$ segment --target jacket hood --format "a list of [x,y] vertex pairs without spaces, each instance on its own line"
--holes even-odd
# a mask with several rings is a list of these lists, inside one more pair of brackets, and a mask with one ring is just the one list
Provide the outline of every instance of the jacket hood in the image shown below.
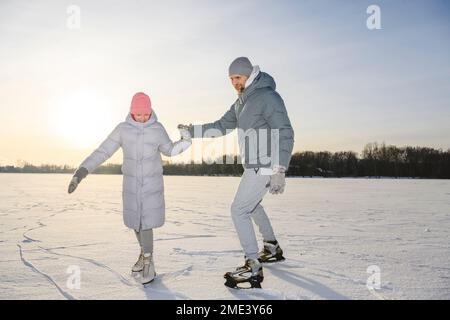
[[269,88],[273,90],[277,89],[276,88],[276,84],[272,76],[264,72],[259,72],[259,74],[254,80],[249,87],[246,88],[242,94],[242,96],[243,100],[247,100],[245,99],[252,94],[255,90],[263,88]]
[[149,126],[158,121],[157,116],[154,110],[152,110],[152,113],[149,119],[149,120],[144,123],[141,123],[136,121],[132,118],[131,113],[129,113],[127,114],[125,122],[126,122],[136,127],[140,128],[144,128]]

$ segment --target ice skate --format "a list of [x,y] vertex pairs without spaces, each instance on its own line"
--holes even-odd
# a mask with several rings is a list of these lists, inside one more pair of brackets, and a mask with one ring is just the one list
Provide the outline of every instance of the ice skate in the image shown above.
[[153,281],[156,275],[155,270],[153,258],[151,253],[144,253],[143,256],[143,267],[141,275],[141,282],[144,286],[149,283]]
[[285,259],[283,256],[283,252],[279,245],[277,241],[264,241],[264,248],[259,254],[258,262],[263,263],[271,263],[275,262],[284,261]]
[[[232,288],[239,289],[257,288],[261,288],[261,282],[263,282],[263,270],[261,265],[258,260],[254,259],[246,259],[244,266],[239,267],[234,271],[225,273],[224,278],[226,279],[225,286]],[[247,283],[247,286],[244,285]]]
[[136,263],[133,265],[132,269],[132,273],[134,273],[142,271],[144,266],[144,254],[142,249],[141,248],[141,252]]

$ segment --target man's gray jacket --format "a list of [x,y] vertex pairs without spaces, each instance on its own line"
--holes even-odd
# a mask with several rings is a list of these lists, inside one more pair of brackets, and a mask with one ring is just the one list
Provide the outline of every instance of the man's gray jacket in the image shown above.
[[268,73],[260,72],[253,82],[243,92],[227,112],[218,120],[214,122],[191,127],[190,131],[192,138],[207,138],[216,137],[228,134],[234,129],[238,129],[239,148],[244,168],[254,168],[259,167],[272,168],[278,164],[288,169],[294,142],[294,133],[283,100],[275,90],[276,86],[274,79]]

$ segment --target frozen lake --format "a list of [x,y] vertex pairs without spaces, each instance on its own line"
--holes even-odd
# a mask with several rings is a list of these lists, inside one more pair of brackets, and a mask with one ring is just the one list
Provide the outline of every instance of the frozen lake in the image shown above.
[[[284,195],[267,195],[263,202],[287,259],[283,262],[266,266],[263,289],[237,290],[225,288],[222,274],[243,263],[243,255],[228,211],[239,181],[237,177],[190,177],[166,176],[166,224],[155,231],[155,259],[157,279],[145,289],[130,276],[130,269],[139,252],[134,233],[123,225],[121,214],[121,175],[92,175],[87,177],[73,195],[66,194],[71,175],[21,174],[0,174],[0,299],[450,299],[450,180],[340,179],[289,178]],[[374,281],[375,290],[367,287],[368,277]]]

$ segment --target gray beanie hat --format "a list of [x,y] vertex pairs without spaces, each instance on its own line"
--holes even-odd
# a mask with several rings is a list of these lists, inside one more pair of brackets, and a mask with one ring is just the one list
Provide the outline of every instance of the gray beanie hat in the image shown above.
[[248,76],[252,73],[253,67],[251,63],[247,57],[238,57],[230,64],[229,69],[229,76],[234,75],[243,75]]

